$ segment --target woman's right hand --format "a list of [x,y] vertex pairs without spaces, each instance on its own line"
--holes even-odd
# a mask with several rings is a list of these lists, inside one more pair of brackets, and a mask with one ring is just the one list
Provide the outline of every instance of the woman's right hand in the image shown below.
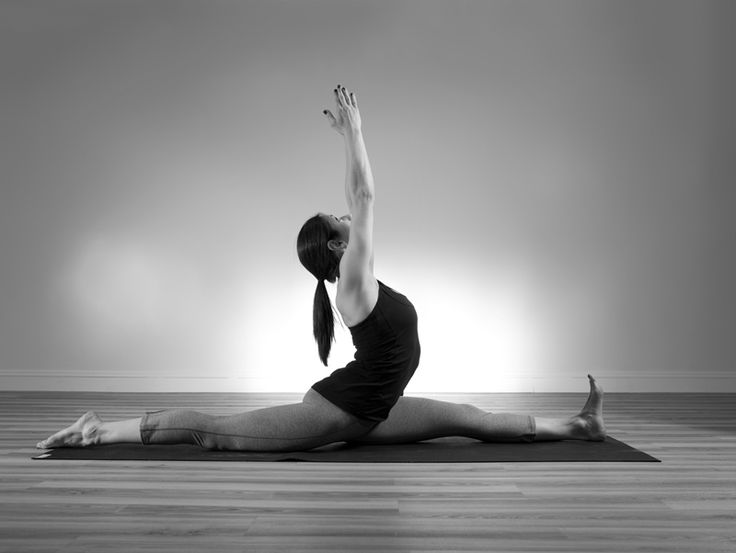
[[345,87],[338,85],[334,92],[336,104],[336,116],[328,110],[323,111],[327,118],[332,128],[342,135],[353,133],[361,131],[361,119],[355,94],[346,90]]

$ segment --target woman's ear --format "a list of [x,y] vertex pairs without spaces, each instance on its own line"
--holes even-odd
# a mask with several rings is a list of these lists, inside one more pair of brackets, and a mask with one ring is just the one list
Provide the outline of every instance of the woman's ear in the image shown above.
[[340,240],[328,240],[327,245],[329,250],[339,252],[344,252],[347,246],[347,242]]

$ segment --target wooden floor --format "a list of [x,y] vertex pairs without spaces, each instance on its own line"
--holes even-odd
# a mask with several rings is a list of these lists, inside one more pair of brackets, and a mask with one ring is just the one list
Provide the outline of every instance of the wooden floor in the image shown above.
[[[216,394],[141,394],[0,392],[0,552],[190,552],[347,551],[612,552],[644,551],[702,553],[736,551],[736,394],[607,394],[605,408],[609,434],[660,459],[663,463],[512,463],[490,464],[325,464],[184,462],[32,461],[35,443],[91,408],[107,419],[136,417],[146,410],[174,407],[193,408],[215,414],[226,414],[298,399],[295,395]],[[581,407],[586,394],[455,394],[435,397],[473,403],[488,410],[562,417]]]

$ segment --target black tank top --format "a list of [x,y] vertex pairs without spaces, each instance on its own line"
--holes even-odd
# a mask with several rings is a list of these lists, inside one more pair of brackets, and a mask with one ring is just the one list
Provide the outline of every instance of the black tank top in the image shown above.
[[420,355],[420,347],[417,329],[417,315],[413,304],[404,296],[379,281],[379,291],[376,305],[366,319],[349,329],[356,349],[354,360],[344,367],[335,371],[328,377],[314,384],[312,388],[334,404],[357,417],[368,421],[379,422],[387,418],[390,410],[403,394],[405,388],[418,366]]

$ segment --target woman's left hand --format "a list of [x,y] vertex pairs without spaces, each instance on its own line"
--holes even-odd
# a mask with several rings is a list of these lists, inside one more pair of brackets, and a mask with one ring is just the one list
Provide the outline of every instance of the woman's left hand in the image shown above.
[[337,116],[333,115],[329,110],[322,111],[327,117],[331,127],[341,134],[356,132],[360,132],[362,123],[355,94],[346,90],[345,87],[338,85],[334,91]]

